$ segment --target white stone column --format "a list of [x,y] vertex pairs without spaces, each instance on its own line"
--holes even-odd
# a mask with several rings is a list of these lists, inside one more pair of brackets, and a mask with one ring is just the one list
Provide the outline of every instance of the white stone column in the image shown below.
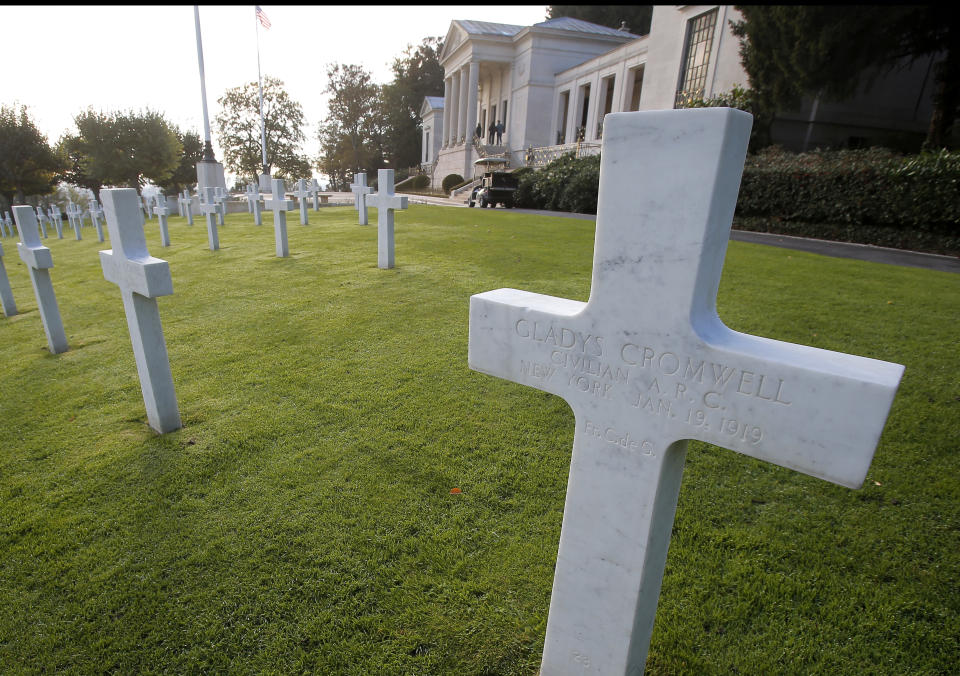
[[460,98],[460,74],[458,70],[451,76],[451,107],[449,121],[450,121],[448,137],[450,146],[456,145],[458,138]]
[[477,122],[478,90],[479,65],[476,61],[471,61],[468,70],[468,81],[466,102],[465,129],[466,138],[471,138]]
[[466,65],[459,70],[460,82],[460,86],[458,112],[458,139],[466,137],[468,98],[468,89],[469,67]]
[[442,147],[446,148],[449,143],[449,127],[450,129],[449,119],[451,104],[451,77],[445,77],[444,82],[444,102],[442,138]]

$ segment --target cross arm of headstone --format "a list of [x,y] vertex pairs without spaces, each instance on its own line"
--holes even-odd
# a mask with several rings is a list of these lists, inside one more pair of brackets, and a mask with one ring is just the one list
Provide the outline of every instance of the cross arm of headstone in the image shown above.
[[38,223],[36,216],[29,207],[14,207],[14,211],[21,241],[17,243],[18,252],[24,263],[30,267],[41,269],[53,267],[52,255],[49,248],[42,244],[37,231]]
[[[113,249],[99,252],[105,278],[124,289],[148,298],[173,294],[172,279],[168,262],[149,255],[143,230],[139,218],[139,205],[134,198],[136,192],[130,189],[105,190],[102,194],[103,204]],[[122,194],[129,190],[129,195]]]
[[367,206],[371,206],[380,209],[408,209],[408,197],[405,195],[398,195],[394,193],[388,193],[378,192],[366,196]]

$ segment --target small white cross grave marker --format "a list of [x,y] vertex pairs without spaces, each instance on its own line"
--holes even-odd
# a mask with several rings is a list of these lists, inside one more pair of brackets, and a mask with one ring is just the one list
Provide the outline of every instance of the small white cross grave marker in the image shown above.
[[301,225],[308,225],[308,207],[306,199],[309,195],[305,179],[299,179],[297,185],[297,189],[294,194],[299,199],[300,221]]
[[41,207],[37,206],[36,209],[36,220],[39,225],[43,238],[47,238],[48,235],[46,225],[49,219],[47,217],[43,212]]
[[[149,425],[160,434],[179,429],[181,424],[165,340],[159,313],[157,297],[173,293],[171,273],[167,261],[149,256],[143,229],[140,223],[136,191],[130,188],[101,190],[101,196],[113,249],[99,252],[105,279],[118,285],[121,291]],[[165,214],[157,213],[164,219]]]
[[71,202],[68,205],[68,215],[70,218],[70,222],[74,229],[77,242],[78,241],[82,240],[81,227],[82,227],[81,210],[79,206]]
[[169,210],[166,197],[162,193],[158,193],[156,197],[157,205],[154,209],[154,213],[158,216],[161,235],[161,244],[164,248],[170,246],[170,241],[168,223],[168,216]]
[[468,359],[470,368],[564,397],[575,413],[576,428],[541,670],[542,675],[639,674],[644,670],[689,438],[707,442],[846,486],[858,487],[865,477],[904,369],[901,365],[748,335],[728,329],[717,316],[715,302],[751,126],[750,115],[725,107],[608,114],[604,126],[592,285],[587,303],[512,289],[501,289],[471,296]]
[[245,195],[247,202],[248,213],[252,213],[253,209],[252,206],[253,201],[257,198],[256,191],[252,183],[248,183],[245,188]]
[[367,185],[367,178],[365,173],[358,173],[354,176],[356,182],[350,185],[351,191],[354,193],[355,207],[358,211],[359,221],[360,225],[368,225],[367,205],[366,198],[368,194],[372,193],[372,188]]
[[151,215],[151,210],[150,199],[145,196],[141,196],[142,205],[143,212],[147,221]]
[[226,203],[228,196],[224,190],[218,186],[215,189],[214,201],[218,208],[216,213],[217,215],[219,225],[224,227],[225,223]]
[[248,185],[248,205],[253,212],[255,224],[259,226],[262,225],[262,206],[260,202],[260,195],[258,187],[252,183]]
[[0,304],[6,317],[9,317],[17,314],[17,310],[11,288],[3,260],[4,252],[2,244],[0,244]]
[[49,268],[53,267],[52,257],[49,248],[42,245],[38,236],[36,215],[30,206],[14,206],[13,211],[21,241],[18,245],[18,252],[29,271],[48,345],[50,352],[54,354],[65,352],[68,346],[56,298],[50,278]]
[[219,249],[219,243],[217,227],[217,218],[218,208],[214,199],[214,187],[204,187],[201,195],[200,212],[206,216],[209,248],[214,251]]
[[188,225],[193,226],[192,198],[188,189],[184,189],[183,194],[178,199],[178,203],[180,204],[182,211],[182,215],[186,217],[188,221]]
[[5,212],[3,218],[0,218],[0,233],[3,237],[7,237],[11,235],[12,231],[10,229],[11,225],[9,212]]
[[394,209],[408,209],[408,197],[394,194],[394,169],[379,169],[378,174],[378,192],[366,197],[367,203],[377,208],[378,212],[378,267],[382,269],[389,269],[394,267]]
[[96,200],[96,198],[91,198],[89,202],[89,210],[92,223],[96,231],[98,237],[98,241],[102,243],[104,240],[103,229],[100,220],[103,216],[103,212]]
[[294,201],[285,199],[285,187],[283,179],[272,179],[272,199],[265,200],[265,207],[274,211],[274,220],[276,251],[277,257],[287,257],[289,253],[287,234],[286,211],[294,209]]
[[316,179],[312,177],[308,190],[308,194],[312,196],[314,210],[317,211],[319,210],[319,199],[320,187]]
[[49,219],[55,226],[57,233],[58,239],[63,239],[63,229],[62,218],[59,213],[59,207],[51,206],[49,210]]

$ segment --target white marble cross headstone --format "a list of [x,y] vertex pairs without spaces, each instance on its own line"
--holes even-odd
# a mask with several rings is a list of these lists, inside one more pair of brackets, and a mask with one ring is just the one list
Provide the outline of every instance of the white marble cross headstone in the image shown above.
[[63,230],[62,217],[60,216],[59,207],[51,206],[49,210],[49,219],[55,226],[57,233],[58,239],[63,239]]
[[154,213],[158,215],[161,235],[161,244],[164,248],[170,246],[170,241],[168,223],[168,218],[169,209],[167,205],[167,199],[162,193],[158,193],[156,197],[157,205],[154,209]]
[[42,233],[42,238],[47,238],[48,235],[46,225],[49,220],[47,216],[43,212],[41,207],[37,206],[36,209],[36,219],[39,224],[40,229]]
[[9,317],[17,314],[17,310],[5,267],[3,260],[4,252],[2,244],[0,244],[0,304],[6,317]]
[[258,197],[256,190],[252,183],[248,183],[245,188],[245,194],[247,201],[248,213],[252,213],[253,209],[252,205],[254,200]]
[[903,371],[900,365],[747,335],[728,329],[717,316],[715,303],[751,125],[750,115],[725,107],[610,114],[605,117],[592,284],[588,303],[511,289],[486,292],[470,298],[469,367],[564,397],[575,413],[576,428],[541,674],[640,674],[644,668],[678,496],[688,439],[697,439],[846,486],[858,487],[865,477]]
[[276,251],[277,257],[287,257],[289,253],[287,234],[286,211],[293,209],[295,204],[292,200],[285,199],[285,188],[283,179],[272,179],[272,199],[265,200],[265,207],[274,211],[274,220]]
[[[149,425],[160,434],[179,429],[181,424],[165,340],[159,313],[157,297],[173,293],[171,273],[167,261],[149,256],[143,228],[140,223],[136,190],[125,188],[101,190],[101,196],[113,249],[99,252],[105,279],[118,285],[121,291]],[[159,211],[166,207],[157,207],[159,216],[163,219],[167,216]]]
[[355,182],[349,186],[354,195],[355,203],[355,207],[358,211],[359,220],[359,224],[364,225],[368,224],[367,204],[366,199],[367,195],[372,192],[372,188],[367,185],[366,173],[357,173],[355,176]]
[[82,235],[81,231],[82,223],[82,210],[78,205],[71,203],[73,210],[73,215],[72,222],[75,232],[76,240],[78,241],[82,240]]
[[89,202],[89,210],[92,222],[97,234],[99,242],[104,242],[103,229],[100,220],[103,216],[103,212],[96,200],[96,198],[91,198]]
[[308,207],[306,199],[309,195],[309,193],[305,179],[299,179],[297,185],[297,189],[294,194],[299,199],[300,221],[301,225],[308,225]]
[[59,309],[50,278],[49,268],[53,267],[52,257],[49,248],[42,245],[38,236],[36,215],[30,206],[14,206],[13,211],[21,241],[18,245],[19,255],[28,268],[42,322],[47,339],[50,352],[55,354],[65,352],[68,346]]
[[5,213],[2,219],[0,219],[0,233],[5,237],[12,235],[11,224],[9,212],[5,212]]
[[225,221],[226,203],[228,196],[224,190],[218,186],[215,189],[215,195],[214,200],[218,208],[217,213],[218,223],[221,227],[225,225]]
[[378,267],[382,269],[389,269],[394,267],[394,209],[408,209],[408,197],[394,194],[394,169],[379,169],[378,174],[378,192],[366,197],[367,205],[376,207],[378,211]]
[[217,220],[218,208],[214,198],[215,193],[213,187],[205,187],[201,196],[200,210],[206,217],[208,236],[208,241],[210,250],[219,250],[219,243],[217,227]]
[[178,197],[178,202],[181,206],[183,215],[188,219],[188,225],[193,226],[192,198],[188,189],[184,189],[182,196]]
[[262,225],[262,206],[260,202],[260,193],[258,187],[252,183],[248,185],[248,204],[254,216],[255,225]]
[[151,213],[151,207],[149,198],[145,196],[141,196],[142,204],[142,208],[146,219],[149,220]]
[[312,178],[308,187],[308,194],[312,197],[313,203],[313,207],[315,211],[319,211],[319,200],[320,186],[316,179]]

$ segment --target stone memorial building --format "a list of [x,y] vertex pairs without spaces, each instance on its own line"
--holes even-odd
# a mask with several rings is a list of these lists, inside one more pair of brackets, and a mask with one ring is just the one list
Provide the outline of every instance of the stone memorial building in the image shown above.
[[[525,26],[466,20],[452,21],[439,59],[445,74],[443,96],[424,97],[420,113],[423,122],[421,168],[437,187],[448,173],[472,178],[476,159],[499,156],[509,161],[509,167],[540,166],[571,150],[581,155],[598,153],[606,113],[679,108],[687,98],[710,98],[750,84],[739,57],[740,40],[731,33],[730,22],[742,19],[733,6],[654,6],[649,34],[642,36],[568,17],[560,17]],[[925,57],[880,79],[846,103],[806,100],[799,110],[777,114],[770,132],[775,142],[794,150],[824,146],[860,146],[897,136],[924,135],[932,109],[931,57]],[[502,143],[490,142],[489,127],[502,123]]]

